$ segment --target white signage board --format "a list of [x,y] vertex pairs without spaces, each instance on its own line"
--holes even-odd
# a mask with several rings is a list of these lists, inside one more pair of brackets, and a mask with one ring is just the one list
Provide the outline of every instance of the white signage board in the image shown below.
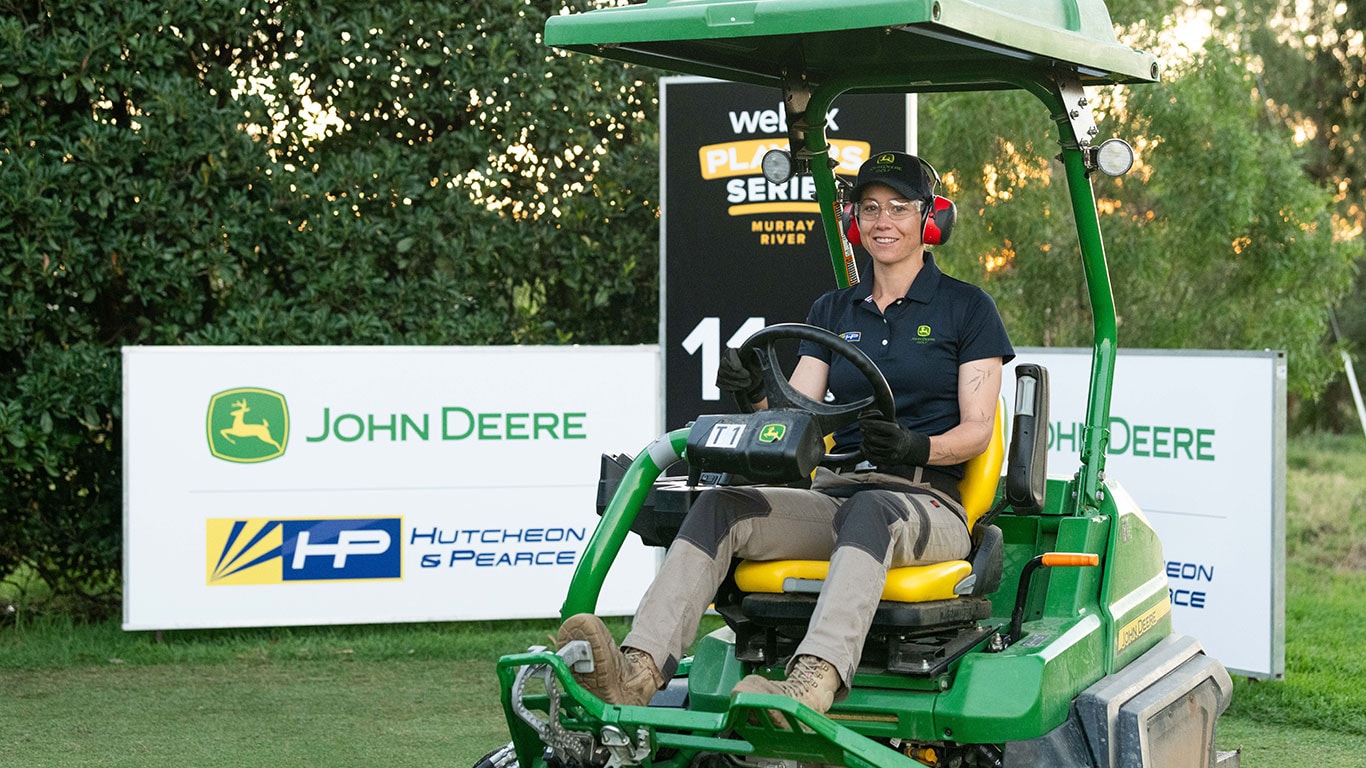
[[[1121,350],[1116,359],[1106,476],[1132,495],[1162,540],[1175,631],[1198,638],[1207,652],[1235,673],[1262,678],[1282,678],[1284,671],[1285,362],[1283,353]],[[1048,461],[1051,475],[1070,475],[1079,467],[1091,364],[1090,349],[1020,348],[1016,362],[1038,363],[1049,370],[1051,388]],[[1014,374],[1008,369],[1003,386],[1008,402],[1014,404]]]
[[[651,347],[132,347],[124,349],[124,629],[161,629],[557,617],[572,575],[598,521],[595,505],[601,453],[637,453],[659,434],[659,352]],[[655,571],[655,553],[629,536],[604,586],[597,609],[612,616],[632,613]]]

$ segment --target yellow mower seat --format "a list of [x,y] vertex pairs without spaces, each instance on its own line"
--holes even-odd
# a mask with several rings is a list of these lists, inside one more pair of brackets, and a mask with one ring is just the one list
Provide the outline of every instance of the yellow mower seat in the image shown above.
[[[893,568],[889,570],[881,597],[883,601],[911,603],[953,599],[959,596],[958,587],[971,575],[972,567],[967,560],[955,560],[927,565]],[[792,593],[818,593],[828,571],[829,562],[812,560],[776,560],[772,561],[745,561],[738,565],[735,574],[736,585],[742,592],[775,594]],[[990,509],[996,497],[1006,446],[1004,431],[1004,399],[998,401],[989,445],[983,453],[967,462],[958,488],[971,532],[977,520]]]
[[[890,569],[880,599],[898,602],[918,602],[955,598],[953,588],[971,573],[971,565],[963,559],[921,566],[911,566]],[[738,565],[735,576],[738,588],[748,593],[818,592],[828,572],[829,562],[810,560],[782,560],[778,561],[747,561]]]

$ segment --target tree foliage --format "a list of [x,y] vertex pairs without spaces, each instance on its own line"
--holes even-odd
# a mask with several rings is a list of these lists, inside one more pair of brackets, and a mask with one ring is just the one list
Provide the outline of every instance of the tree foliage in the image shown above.
[[[1359,273],[1354,287],[1335,309],[1341,333],[1324,333],[1325,348],[1348,351],[1356,360],[1358,378],[1366,364],[1366,275],[1360,274],[1366,261],[1363,233],[1366,229],[1366,89],[1366,5],[1332,0],[1307,0],[1292,7],[1268,0],[1253,0],[1215,17],[1224,33],[1234,38],[1247,53],[1258,76],[1258,89],[1268,120],[1282,125],[1304,152],[1304,171],[1335,197],[1333,225],[1336,238],[1354,251]],[[1319,401],[1300,404],[1297,422],[1307,427],[1357,430],[1362,427],[1354,410],[1345,371],[1338,372]]]
[[0,335],[0,578],[22,566],[68,595],[114,582],[119,566],[121,505],[120,346],[154,344],[398,344],[629,343],[654,339],[656,270],[654,86],[620,65],[552,52],[539,43],[543,19],[561,9],[560,2],[509,0],[433,3],[25,2],[5,2],[0,21],[0,252],[6,316]]
[[[1245,58],[1216,38],[1186,58],[1170,62],[1163,84],[1118,88],[1096,93],[1101,131],[1128,139],[1140,151],[1136,168],[1118,180],[1098,175],[1093,181],[1111,269],[1122,346],[1159,348],[1282,349],[1288,352],[1291,390],[1312,399],[1326,385],[1339,363],[1321,344],[1327,308],[1340,300],[1352,284],[1354,250],[1334,237],[1333,195],[1302,172],[1305,151],[1295,146],[1284,125],[1267,121]],[[1021,94],[955,94],[922,98],[922,149],[952,171],[949,180],[965,219],[944,259],[956,269],[983,281],[998,298],[1017,344],[1088,346],[1092,335],[1089,302],[1082,280],[1072,216],[1056,154],[1056,130],[1031,97]]]

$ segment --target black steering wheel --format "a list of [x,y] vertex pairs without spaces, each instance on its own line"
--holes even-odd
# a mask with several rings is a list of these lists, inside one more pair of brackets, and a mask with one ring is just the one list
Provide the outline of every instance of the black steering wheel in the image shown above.
[[[894,396],[883,374],[866,354],[854,344],[823,328],[801,323],[783,323],[764,327],[749,337],[738,349],[742,360],[758,359],[764,381],[764,390],[770,408],[791,408],[808,412],[815,418],[822,434],[829,434],[840,428],[857,421],[861,413],[873,405],[887,420],[896,421],[896,412]],[[791,386],[778,361],[775,345],[779,340],[795,340],[819,344],[846,359],[867,379],[873,391],[872,395],[851,403],[831,404],[812,399]],[[856,463],[863,459],[861,447],[851,452],[836,454],[826,453],[820,465],[831,467]],[[741,402],[741,409],[748,404]]]

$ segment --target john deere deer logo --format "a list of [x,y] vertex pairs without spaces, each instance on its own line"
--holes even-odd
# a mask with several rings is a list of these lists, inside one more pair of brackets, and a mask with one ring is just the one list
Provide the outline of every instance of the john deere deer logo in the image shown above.
[[769,423],[762,427],[758,437],[759,441],[765,443],[779,442],[785,437],[785,424]]
[[288,441],[289,424],[288,409],[283,395],[269,390],[257,388],[239,388],[218,393],[211,398],[208,410],[207,426],[209,449],[214,456],[226,461],[241,463],[251,463],[271,460],[284,454]]

